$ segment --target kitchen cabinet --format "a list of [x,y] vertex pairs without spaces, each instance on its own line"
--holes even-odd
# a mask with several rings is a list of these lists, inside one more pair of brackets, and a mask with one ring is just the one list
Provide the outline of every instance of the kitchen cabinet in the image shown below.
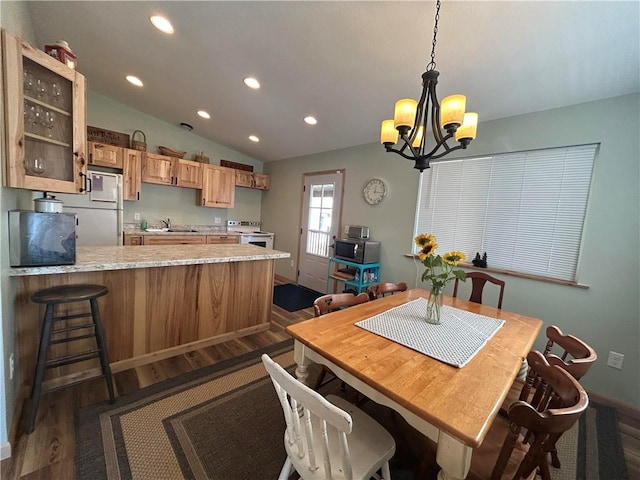
[[123,149],[124,148],[112,145],[93,142],[88,142],[89,164],[99,166],[122,169],[123,167]]
[[126,234],[128,235],[124,235],[123,245],[143,245],[143,236],[141,235],[132,235]]
[[169,185],[174,185],[174,177],[173,173],[174,167],[174,158],[152,153],[142,152],[142,168],[141,172],[142,182]]
[[202,164],[198,162],[181,159],[177,159],[176,166],[176,171],[175,175],[177,179],[177,186],[199,189],[202,189]]
[[206,244],[238,244],[241,238],[237,235],[207,235],[206,240]]
[[2,30],[2,79],[3,83],[6,151],[4,157],[4,186],[50,192],[81,193],[86,189],[86,89],[84,76],[24,41]]
[[143,240],[143,245],[175,245],[198,244],[206,244],[206,236],[202,235],[145,235]]
[[241,170],[235,170],[235,185],[241,187],[258,189],[263,190],[269,190],[270,178],[268,175],[262,174]]
[[203,175],[202,190],[198,192],[198,205],[209,207],[226,208],[233,208],[235,199],[235,174],[236,170],[218,165],[203,164]]
[[202,188],[202,164],[198,162],[170,157],[158,154],[146,153],[142,153],[142,182],[179,186],[198,189]]
[[123,160],[123,199],[126,200],[135,201],[140,200],[141,184],[142,152],[137,150],[125,148],[121,148]]

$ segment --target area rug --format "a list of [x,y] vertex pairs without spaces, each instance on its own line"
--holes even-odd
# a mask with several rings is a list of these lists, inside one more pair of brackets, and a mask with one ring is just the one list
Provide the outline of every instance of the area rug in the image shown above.
[[273,303],[282,308],[290,312],[296,311],[311,307],[315,299],[325,294],[307,288],[305,287],[292,284],[283,284],[274,286]]
[[617,414],[614,408],[602,405],[591,401],[588,409],[574,426],[561,437],[557,444],[558,453],[562,468],[557,469],[550,466],[551,480],[572,480],[576,479],[597,480],[626,480],[628,476],[618,425]]
[[[80,410],[76,423],[76,478],[80,480],[123,479],[149,480],[166,479],[262,480],[277,478],[285,458],[283,443],[284,419],[273,386],[260,360],[260,355],[265,352],[292,372],[294,366],[292,342],[287,341],[279,344],[182,375],[118,398],[114,404],[105,403]],[[592,405],[574,430],[562,437],[559,452],[562,468],[550,468],[553,480],[603,479],[622,480],[627,478],[615,416],[605,407]],[[417,432],[399,431],[401,418],[369,400],[362,408],[392,432],[398,445],[396,454],[391,463],[393,479],[398,480],[413,478],[412,474],[420,459],[412,453],[420,443]],[[353,393],[348,386],[346,393],[340,390],[340,382],[330,382],[326,389],[347,396]]]

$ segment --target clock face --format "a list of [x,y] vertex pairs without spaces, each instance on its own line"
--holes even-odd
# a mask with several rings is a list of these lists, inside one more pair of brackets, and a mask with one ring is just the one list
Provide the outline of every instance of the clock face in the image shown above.
[[382,202],[387,193],[387,189],[386,185],[382,180],[378,179],[372,179],[367,182],[363,190],[364,199],[367,203],[371,205],[376,205]]

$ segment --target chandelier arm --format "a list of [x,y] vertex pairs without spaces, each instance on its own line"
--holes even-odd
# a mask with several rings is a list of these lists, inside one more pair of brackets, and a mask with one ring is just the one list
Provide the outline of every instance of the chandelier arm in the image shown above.
[[[427,89],[423,87],[422,93],[417,105],[416,114],[414,118],[414,122],[408,142],[412,144],[415,138],[418,133],[419,127],[423,122],[423,116],[428,109],[429,104],[428,101]],[[424,133],[421,141],[422,145],[424,142]],[[425,99],[426,101],[426,109],[425,106]],[[424,128],[423,132],[427,130]]]
[[405,145],[406,146],[399,150],[395,149],[390,146],[385,146],[387,152],[390,152],[395,153],[409,160],[414,161],[416,160],[415,156],[410,156],[406,154],[402,151],[407,146]]
[[438,159],[450,153],[451,152],[461,149],[466,149],[468,145],[464,144],[461,144],[451,148],[447,148],[446,151],[445,151],[438,155],[434,155],[430,157],[432,161],[433,160]]
[[[441,139],[429,153],[422,155],[431,159],[440,158],[448,153],[454,149],[448,147],[446,142],[453,137],[453,133],[451,133]],[[436,156],[435,154],[443,145],[445,149],[443,153]]]
[[430,95],[432,103],[431,112],[431,125],[433,134],[435,139],[438,144],[440,144],[446,140],[442,133],[439,123],[440,123],[440,106],[436,95],[435,84],[431,90],[430,88]]

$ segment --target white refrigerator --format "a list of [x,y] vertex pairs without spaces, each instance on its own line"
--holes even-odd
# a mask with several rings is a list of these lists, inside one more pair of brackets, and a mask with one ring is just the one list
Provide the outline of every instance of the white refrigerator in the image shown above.
[[63,213],[76,213],[78,221],[76,229],[77,237],[76,246],[99,246],[122,245],[123,225],[123,184],[122,175],[118,174],[94,171],[88,171],[90,190],[87,194],[55,194],[56,198],[63,201]]

